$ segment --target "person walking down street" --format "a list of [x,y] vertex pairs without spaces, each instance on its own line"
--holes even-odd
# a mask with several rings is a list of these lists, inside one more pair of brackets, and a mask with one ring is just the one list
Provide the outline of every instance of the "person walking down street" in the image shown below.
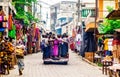
[[81,35],[79,34],[77,34],[75,42],[76,46],[76,51],[74,52],[80,52],[81,42],[82,38],[81,40]]
[[71,50],[74,51],[75,51],[75,45],[74,40],[71,36],[69,39],[70,43],[69,45]]
[[80,52],[80,46],[81,42],[79,38],[77,42],[76,41],[77,47],[76,45],[77,52]]
[[24,69],[24,60],[23,62],[24,58],[24,44],[23,46],[20,42],[18,46],[16,46],[16,53],[17,63],[19,72],[19,76],[20,75],[24,74],[22,72]]

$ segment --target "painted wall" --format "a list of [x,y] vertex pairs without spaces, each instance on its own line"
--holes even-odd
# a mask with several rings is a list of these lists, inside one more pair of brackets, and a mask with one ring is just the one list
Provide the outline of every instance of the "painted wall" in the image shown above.
[[112,6],[113,8],[117,10],[118,8],[118,0],[98,0],[98,18],[101,19],[107,16],[108,14],[106,7],[108,6]]

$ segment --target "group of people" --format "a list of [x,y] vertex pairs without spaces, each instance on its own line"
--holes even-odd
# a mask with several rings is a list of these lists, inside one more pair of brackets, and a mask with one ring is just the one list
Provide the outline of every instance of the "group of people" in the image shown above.
[[68,36],[66,35],[57,35],[50,33],[43,35],[42,36],[41,48],[43,52],[43,59],[51,58],[55,58],[66,57],[68,52]]

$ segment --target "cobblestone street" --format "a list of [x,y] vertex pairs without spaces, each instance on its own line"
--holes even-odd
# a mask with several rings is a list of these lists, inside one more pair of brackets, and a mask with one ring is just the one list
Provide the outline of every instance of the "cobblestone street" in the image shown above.
[[23,76],[19,76],[17,68],[17,66],[15,66],[15,69],[10,71],[10,75],[0,76],[3,77],[108,77],[105,75],[103,75],[101,70],[99,70],[99,68],[95,66],[93,66],[89,64],[84,61],[82,61],[78,55],[72,52],[70,52],[70,57],[68,65],[54,64],[44,65],[42,61],[42,53],[38,53],[30,55],[28,55],[26,56],[24,62],[25,60],[25,69],[23,73],[24,73]]

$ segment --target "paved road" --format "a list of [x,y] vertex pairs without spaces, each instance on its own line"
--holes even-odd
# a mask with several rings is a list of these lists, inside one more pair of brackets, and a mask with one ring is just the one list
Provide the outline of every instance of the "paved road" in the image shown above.
[[2,76],[3,77],[109,77],[107,76],[102,74],[102,71],[98,69],[98,67],[93,66],[81,60],[81,58],[76,54],[72,52],[70,52],[70,57],[69,64],[67,65],[60,65],[56,64],[58,65],[54,64],[44,65],[42,61],[42,53],[40,53],[29,55],[25,57],[25,68],[23,76],[19,76],[18,73],[17,67],[16,65],[16,69],[10,71],[10,75]]

